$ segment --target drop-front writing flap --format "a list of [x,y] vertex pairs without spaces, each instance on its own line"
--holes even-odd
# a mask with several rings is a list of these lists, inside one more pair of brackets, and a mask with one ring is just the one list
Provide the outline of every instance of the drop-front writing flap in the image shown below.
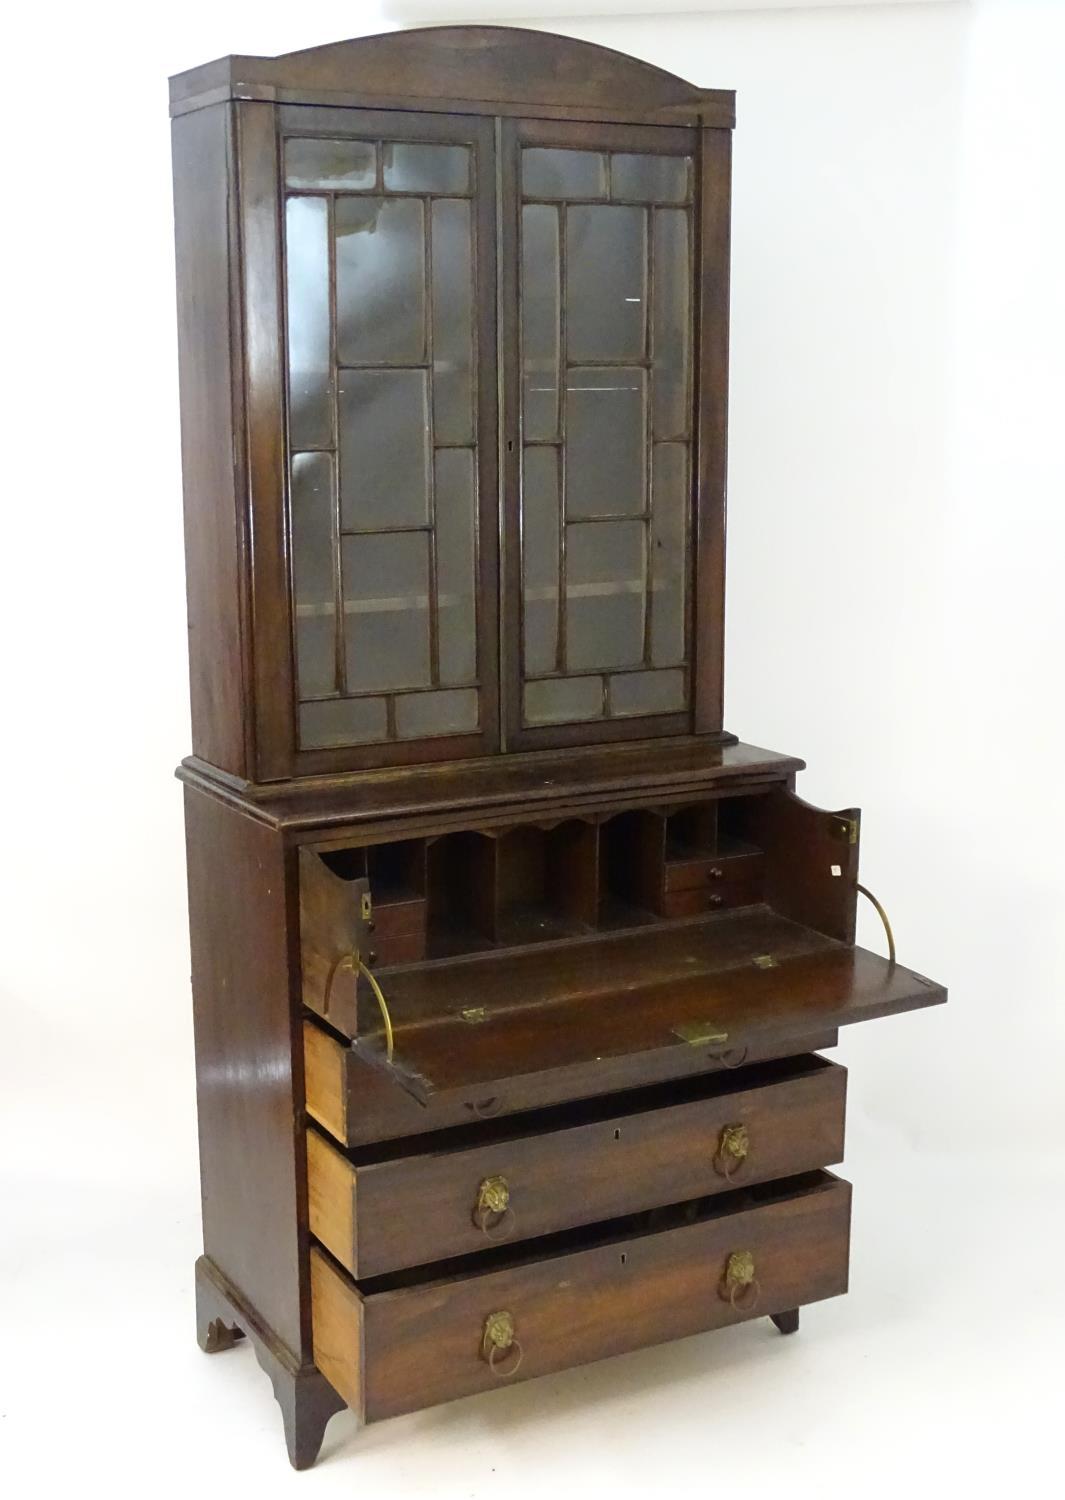
[[[758,906],[652,931],[637,931],[575,944],[564,952],[536,949],[479,957],[391,974],[387,990],[395,1032],[395,1082],[423,1100],[436,1093],[505,1084],[511,1078],[592,1065],[623,1056],[676,1054],[678,1073],[690,1071],[691,1048],[701,1049],[708,1061],[738,1065],[765,1046],[860,1021],[943,1002],[947,994],[939,984],[865,950],[840,943]],[[380,1035],[372,1032],[355,1043],[362,1054],[384,1062]]]

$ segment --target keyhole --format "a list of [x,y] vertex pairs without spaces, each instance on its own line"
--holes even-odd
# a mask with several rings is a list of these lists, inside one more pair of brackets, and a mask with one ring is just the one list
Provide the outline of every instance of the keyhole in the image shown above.
[[624,1266],[627,1262],[627,1255],[624,1251],[620,1255],[620,1263]]
[[614,1137],[615,1141],[619,1141],[621,1137],[621,1133],[620,1129],[614,1129]]

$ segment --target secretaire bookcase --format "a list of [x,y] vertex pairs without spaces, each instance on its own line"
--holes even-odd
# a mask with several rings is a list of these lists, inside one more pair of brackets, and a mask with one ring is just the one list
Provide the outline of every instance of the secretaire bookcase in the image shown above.
[[847,1288],[850,1187],[827,1170],[843,1156],[845,1071],[822,1056],[842,1025],[942,1001],[941,986],[855,944],[859,813],[817,810],[794,794],[798,760],[742,744],[722,728],[722,654],[732,93],[700,89],[645,63],[581,42],[520,29],[454,27],[378,36],[270,59],[231,56],[173,79],[172,102],[193,751],[180,770],[185,790],[205,1251],[196,1268],[199,1342],[212,1353],[246,1336],[275,1385],[294,1465],[313,1463],[329,1416],[346,1404],[371,1421],[634,1348],[766,1315],[790,1333],[801,1307]]

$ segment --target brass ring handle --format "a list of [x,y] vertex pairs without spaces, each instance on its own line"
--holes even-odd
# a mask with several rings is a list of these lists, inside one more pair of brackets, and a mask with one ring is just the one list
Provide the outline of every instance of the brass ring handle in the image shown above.
[[760,1298],[760,1283],[755,1279],[742,1288],[734,1284],[730,1291],[729,1300],[734,1310],[749,1312],[755,1309]]
[[711,1060],[719,1063],[725,1068],[730,1070],[739,1068],[746,1062],[749,1048],[746,1045],[739,1049],[734,1048],[719,1052],[710,1052],[708,1055]]
[[478,1118],[486,1119],[491,1118],[497,1114],[501,1106],[501,1100],[496,1096],[492,1096],[487,1099],[480,1101],[471,1101],[468,1106]]
[[[491,1372],[496,1378],[509,1378],[516,1373],[523,1359],[523,1347],[516,1336],[513,1315],[504,1309],[489,1315],[484,1324],[481,1353],[488,1364]],[[514,1357],[512,1363],[504,1363],[513,1351]]]
[[713,1161],[714,1170],[728,1181],[745,1165],[750,1151],[750,1136],[746,1125],[739,1123],[732,1125],[727,1125],[722,1128],[717,1149]]
[[479,1186],[472,1217],[475,1225],[490,1241],[499,1241],[507,1238],[513,1234],[516,1226],[516,1217],[510,1205],[510,1192],[506,1177],[494,1176],[483,1180]]
[[859,883],[856,887],[857,891],[868,899],[876,911],[881,920],[884,929],[888,947],[888,959],[890,964],[895,964],[896,960],[895,941],[890,921],[884,908],[877,898],[867,887]]
[[513,1376],[517,1371],[523,1359],[523,1349],[520,1341],[515,1338],[511,1341],[510,1350],[503,1353],[503,1358],[512,1350],[515,1356],[513,1363],[504,1368],[500,1358],[501,1351],[495,1347],[492,1348],[488,1358],[489,1369],[498,1378],[507,1378]]
[[732,1252],[728,1258],[724,1274],[718,1288],[719,1295],[730,1304],[736,1312],[749,1312],[754,1310],[760,1299],[760,1284],[756,1276],[754,1255],[750,1250]]

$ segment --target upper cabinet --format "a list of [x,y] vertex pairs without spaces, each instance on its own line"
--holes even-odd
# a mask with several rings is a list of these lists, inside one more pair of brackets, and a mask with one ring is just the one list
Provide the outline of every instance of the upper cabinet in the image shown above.
[[707,92],[607,50],[529,31],[447,27],[355,42],[279,59],[230,59],[172,81],[183,421],[195,754],[253,782],[541,747],[695,734],[720,736],[731,96]]

